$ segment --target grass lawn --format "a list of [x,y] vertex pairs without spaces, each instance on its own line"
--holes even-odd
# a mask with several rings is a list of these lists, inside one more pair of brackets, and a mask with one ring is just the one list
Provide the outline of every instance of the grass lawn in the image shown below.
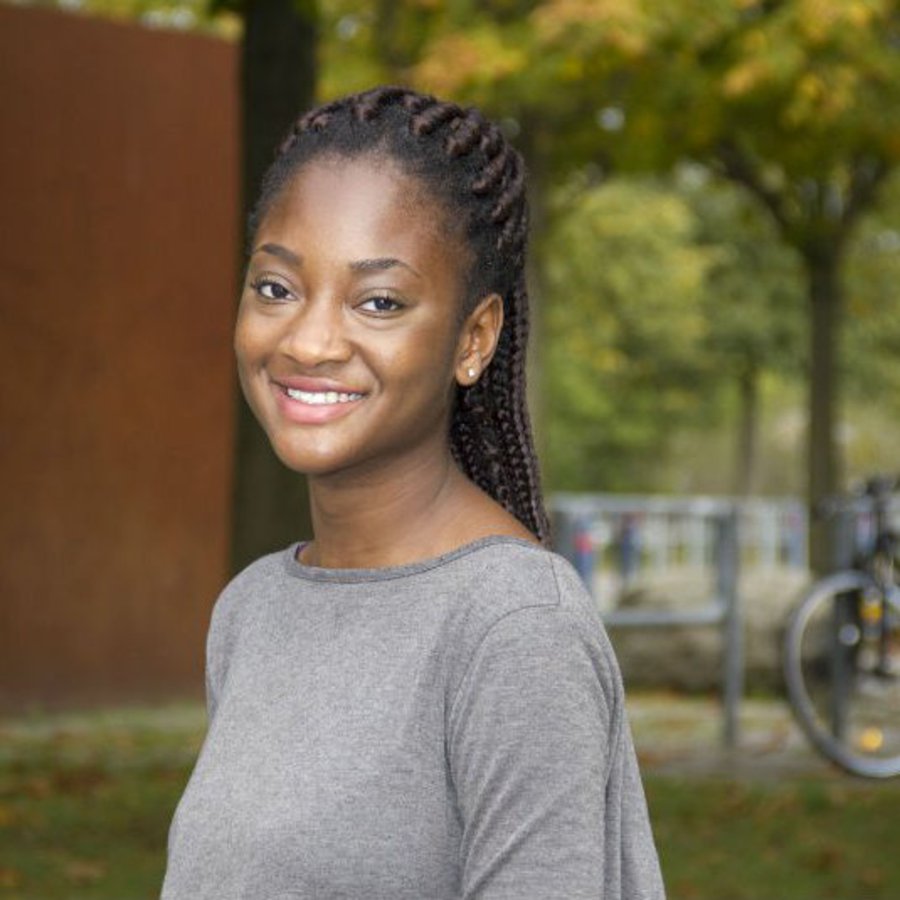
[[686,781],[649,775],[645,782],[665,879],[671,900],[856,900],[876,900],[900,897],[900,855],[896,851],[896,829],[900,804],[900,783],[867,783],[828,780],[732,782],[721,779],[692,778]]
[[[140,900],[159,897],[168,823],[187,778],[204,730],[204,712],[198,705],[23,718],[0,721],[0,899],[9,900]],[[900,782],[872,783],[834,777],[798,780],[769,779],[738,782],[715,778],[650,775],[645,780],[670,900],[711,900],[836,898],[848,900],[900,897],[900,854],[896,853],[893,825],[900,821]]]
[[31,900],[133,900],[159,897],[169,821],[188,776],[205,728],[205,714],[199,705],[24,718],[0,721],[0,898]]

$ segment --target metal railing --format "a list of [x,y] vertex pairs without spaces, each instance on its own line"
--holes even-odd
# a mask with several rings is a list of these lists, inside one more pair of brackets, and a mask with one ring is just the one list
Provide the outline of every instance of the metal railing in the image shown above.
[[[572,562],[594,597],[603,620],[609,627],[711,626],[720,629],[724,652],[722,668],[723,742],[733,748],[739,739],[739,715],[744,676],[743,640],[739,590],[740,567],[806,566],[807,526],[805,507],[797,500],[735,500],[726,498],[561,494],[551,497],[556,549]],[[687,596],[675,606],[656,608],[624,604],[649,576],[680,572],[692,573],[691,583],[701,596]]]

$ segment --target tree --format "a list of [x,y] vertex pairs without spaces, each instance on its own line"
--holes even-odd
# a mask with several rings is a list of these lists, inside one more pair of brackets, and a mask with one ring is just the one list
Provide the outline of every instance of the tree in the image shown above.
[[[808,493],[811,504],[838,489],[841,481],[836,432],[839,334],[844,310],[843,277],[847,246],[862,215],[871,209],[888,174],[900,164],[900,7],[895,0],[677,0],[665,4],[634,0],[545,0],[509,29],[485,12],[437,37],[416,73],[429,87],[515,110],[530,121],[544,109],[551,140],[538,143],[550,165],[569,168],[590,161],[606,169],[660,171],[685,158],[697,160],[744,190],[770,215],[783,241],[797,252],[804,268],[809,318],[809,377]],[[823,535],[814,533],[815,565],[825,565]]]
[[[652,183],[623,178],[593,187],[582,178],[575,178],[554,194],[545,246],[545,376],[552,401],[546,417],[548,477],[553,487],[571,490],[624,489],[662,487],[663,462],[675,427],[715,415],[718,391],[710,354],[706,352],[708,325],[705,315],[705,283],[719,250],[696,242],[697,221],[689,205],[675,191]],[[695,389],[699,381],[713,388],[702,395]]]
[[802,273],[797,255],[779,241],[777,233],[758,206],[731,185],[714,182],[707,170],[691,167],[678,181],[680,193],[690,204],[698,220],[697,241],[717,251],[707,277],[704,301],[707,329],[706,351],[714,361],[715,379],[732,381],[736,396],[735,457],[731,491],[742,496],[756,492],[758,481],[758,450],[761,413],[760,388],[763,376],[773,372],[796,379],[802,367]]
[[900,419],[900,226],[900,171],[885,188],[881,203],[861,226],[859,233],[848,253],[847,266],[847,333],[845,367],[849,400],[858,403],[875,402],[893,419]]
[[[261,176],[274,157],[274,151],[298,114],[312,104],[315,96],[318,11],[314,0],[247,0],[238,7],[244,18],[241,75],[244,221],[258,192]],[[232,565],[237,571],[254,559],[294,539],[311,535],[305,478],[283,466],[272,451],[268,441],[243,399],[238,397]]]

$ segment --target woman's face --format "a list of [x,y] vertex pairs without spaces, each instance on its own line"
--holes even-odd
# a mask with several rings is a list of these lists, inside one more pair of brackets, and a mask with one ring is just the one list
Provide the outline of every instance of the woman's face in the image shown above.
[[254,240],[236,326],[235,345],[242,390],[281,460],[295,471],[316,475],[372,468],[393,461],[410,461],[444,446],[456,378],[465,363],[460,360],[458,314],[466,262],[465,248],[448,236],[443,211],[420,182],[403,174],[390,160],[369,156],[350,160],[330,157],[306,163],[288,182],[261,223]]

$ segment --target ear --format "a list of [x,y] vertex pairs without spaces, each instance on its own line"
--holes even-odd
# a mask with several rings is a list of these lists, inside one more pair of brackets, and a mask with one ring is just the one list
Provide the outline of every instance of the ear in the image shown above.
[[457,347],[455,373],[457,382],[463,386],[469,386],[475,383],[489,364],[497,347],[503,323],[503,300],[499,294],[493,293],[483,298],[465,320],[460,331]]

